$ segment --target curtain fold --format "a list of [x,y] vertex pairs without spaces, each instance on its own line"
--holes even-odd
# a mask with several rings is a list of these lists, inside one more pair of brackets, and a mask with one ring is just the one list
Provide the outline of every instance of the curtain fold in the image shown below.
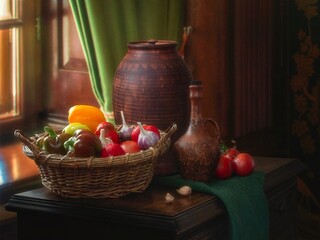
[[179,42],[183,30],[185,0],[89,0],[69,0],[78,31],[83,50],[87,61],[92,88],[95,95],[101,107],[109,119],[112,115],[113,108],[112,103],[112,96],[113,78],[117,67],[127,50],[127,44],[128,42],[152,39],[162,39],[173,40]]

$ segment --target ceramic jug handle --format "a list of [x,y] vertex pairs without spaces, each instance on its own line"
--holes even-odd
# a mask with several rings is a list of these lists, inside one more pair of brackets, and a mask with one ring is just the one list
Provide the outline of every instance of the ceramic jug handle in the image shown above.
[[217,123],[217,122],[210,118],[209,118],[205,120],[207,121],[205,122],[208,122],[212,124],[215,128],[216,132],[216,136],[215,136],[219,141],[220,139],[220,129]]

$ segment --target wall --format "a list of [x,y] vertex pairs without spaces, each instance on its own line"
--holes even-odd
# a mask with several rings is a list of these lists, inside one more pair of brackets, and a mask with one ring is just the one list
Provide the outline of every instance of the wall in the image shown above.
[[320,36],[319,32],[320,24],[320,16],[318,12],[320,7],[320,1],[316,0],[314,1],[297,1],[292,5],[290,10],[291,14],[291,18],[295,24],[292,24],[289,33],[291,41],[289,46],[290,50],[288,58],[290,64],[289,67],[290,90],[291,96],[290,100],[291,104],[291,129],[293,150],[293,154],[301,159],[308,166],[308,170],[303,178],[309,189],[316,197],[320,208],[320,104],[320,50],[319,52]]

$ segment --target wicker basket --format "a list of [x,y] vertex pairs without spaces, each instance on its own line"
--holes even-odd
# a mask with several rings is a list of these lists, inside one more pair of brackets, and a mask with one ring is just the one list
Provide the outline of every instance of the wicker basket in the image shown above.
[[29,158],[33,159],[39,168],[42,184],[55,194],[67,198],[117,198],[132,193],[136,193],[143,192],[149,185],[153,177],[155,164],[158,157],[163,154],[170,148],[171,142],[170,136],[177,130],[177,125],[175,123],[165,131],[161,131],[161,137],[156,146],[140,152],[119,156],[103,158],[96,157],[86,158],[77,158],[48,153],[40,150],[35,144],[37,135],[30,138],[25,136],[21,130],[16,130],[15,134],[23,144],[23,151]]

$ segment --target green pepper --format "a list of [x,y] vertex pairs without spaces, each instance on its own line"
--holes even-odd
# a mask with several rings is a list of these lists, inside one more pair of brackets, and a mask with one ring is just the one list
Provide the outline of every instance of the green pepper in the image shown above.
[[67,154],[67,150],[64,148],[64,144],[68,139],[72,137],[71,135],[66,133],[62,133],[58,135],[57,134],[53,129],[47,126],[45,126],[44,129],[44,131],[48,133],[48,137],[47,135],[43,140],[43,150],[47,151],[49,153],[54,153],[63,155]]
[[74,135],[75,131],[79,129],[85,129],[90,130],[90,128],[86,125],[76,122],[75,123],[71,123],[65,127],[62,131],[62,132],[67,133],[71,135]]
[[75,131],[74,136],[64,143],[64,147],[70,152],[70,156],[79,157],[84,157],[99,156],[102,149],[102,145],[100,140],[98,136],[93,133],[89,130],[83,129],[79,129]]

